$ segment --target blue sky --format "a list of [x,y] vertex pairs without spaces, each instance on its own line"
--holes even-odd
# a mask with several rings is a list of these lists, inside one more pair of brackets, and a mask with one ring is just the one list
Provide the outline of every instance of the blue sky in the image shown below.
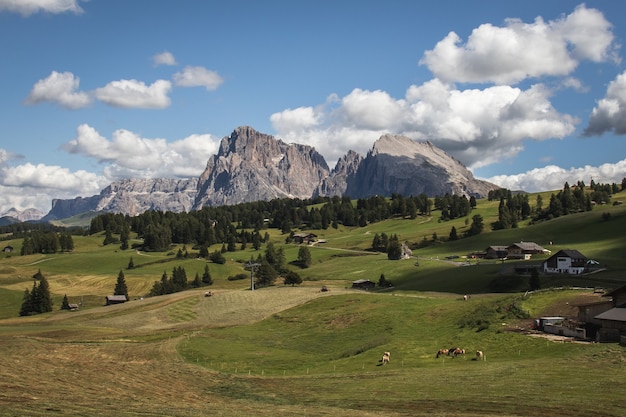
[[0,195],[0,212],[33,207],[47,213],[53,199],[92,196],[117,179],[149,177],[187,178],[199,176],[222,138],[243,124],[286,141],[314,145],[332,167],[350,149],[365,155],[382,133],[402,134],[417,140],[428,140],[463,162],[477,176],[508,188],[532,191],[560,189],[566,181],[620,182],[626,175],[626,76],[623,45],[626,38],[626,3],[617,1],[434,2],[384,1],[256,1],[0,0]]

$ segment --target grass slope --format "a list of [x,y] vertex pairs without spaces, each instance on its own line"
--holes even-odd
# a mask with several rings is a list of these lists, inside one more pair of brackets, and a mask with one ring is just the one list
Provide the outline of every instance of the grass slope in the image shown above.
[[[0,263],[0,353],[4,360],[0,372],[0,416],[101,415],[140,416],[260,415],[429,416],[623,416],[625,348],[612,344],[559,343],[529,336],[517,330],[528,328],[528,321],[515,315],[522,310],[533,316],[573,314],[575,303],[599,298],[588,290],[543,291],[523,296],[527,281],[520,280],[517,294],[489,294],[489,284],[494,278],[517,279],[509,270],[519,262],[482,261],[469,267],[444,258],[449,255],[462,255],[491,246],[532,240],[554,251],[571,247],[609,267],[605,272],[577,277],[543,277],[543,287],[570,286],[614,288],[626,282],[623,234],[626,224],[626,206],[608,206],[534,225],[522,224],[517,229],[490,231],[489,224],[497,219],[497,202],[480,201],[473,213],[482,215],[487,229],[479,236],[433,245],[414,251],[415,260],[393,261],[368,250],[376,233],[397,234],[401,241],[418,242],[448,235],[453,224],[460,235],[467,229],[466,218],[441,223],[436,216],[389,220],[358,228],[341,227],[317,232],[327,243],[309,247],[314,262],[309,269],[296,269],[305,280],[300,287],[277,286],[249,291],[249,280],[229,281],[226,277],[243,272],[242,263],[261,253],[248,249],[225,254],[228,262],[219,265],[196,259],[176,259],[177,246],[167,253],[124,252],[116,245],[102,246],[103,236],[75,237],[74,253],[22,256],[3,254]],[[182,265],[190,281],[205,268],[209,264],[215,297],[204,297],[204,289],[142,299],[162,274]],[[17,317],[24,290],[32,288],[32,276],[39,268],[47,278],[54,298],[54,312],[31,317]],[[120,269],[124,272],[132,300],[122,305],[103,307],[104,296],[112,293]],[[362,278],[378,281],[381,274],[396,285],[393,289],[369,293],[349,289],[351,281]],[[470,352],[463,358],[435,358],[436,350],[460,345]],[[73,302],[83,302],[83,308],[76,312],[58,311],[64,293]],[[297,259],[298,245],[284,245],[287,262]],[[390,365],[378,366],[383,351],[392,351]],[[472,361],[472,351],[484,350],[487,361]],[[272,241],[281,246],[285,236],[271,229]],[[21,239],[5,241],[20,253]],[[137,268],[126,270],[131,256]],[[330,293],[319,292],[320,285],[328,285]],[[534,257],[529,263],[540,263],[546,257]],[[474,295],[465,303],[459,294]],[[624,191],[613,199],[624,199]]]
[[[513,304],[540,312],[547,306],[564,305],[586,294],[581,291],[540,292],[525,298],[518,295],[476,296],[466,303],[459,296],[430,293],[372,294],[348,289],[321,293],[311,288],[273,287],[252,292],[224,290],[209,298],[196,291],[73,312],[59,311],[36,317],[0,320],[0,350],[5,360],[0,372],[0,415],[118,415],[122,416],[279,415],[392,416],[396,415],[495,416],[624,416],[622,405],[626,359],[624,348],[611,344],[557,343],[506,330],[521,323],[508,312]],[[468,350],[466,357],[435,359],[438,348],[460,346]],[[485,331],[466,325],[477,317],[492,323]],[[392,352],[390,365],[379,366],[380,355],[387,350]],[[473,350],[484,350],[487,361],[472,361]]]

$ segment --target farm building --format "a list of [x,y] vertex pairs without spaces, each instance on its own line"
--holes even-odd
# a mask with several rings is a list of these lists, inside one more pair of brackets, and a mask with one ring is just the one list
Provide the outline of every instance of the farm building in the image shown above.
[[3,248],[3,252],[8,253],[9,253],[13,252],[14,248],[12,246],[8,245]]
[[503,246],[493,245],[488,247],[485,251],[485,258],[488,259],[502,259],[507,257],[507,246]]
[[484,253],[484,257],[488,259],[502,259],[506,258],[523,259],[529,260],[533,254],[545,254],[550,253],[550,251],[533,242],[519,242],[507,246],[499,245],[492,245],[487,248]]
[[352,282],[352,288],[365,289],[369,289],[374,288],[376,284],[369,280],[361,279]]
[[597,341],[611,341],[624,343],[622,340],[626,341],[626,308],[613,308],[594,317],[601,322],[601,329],[598,330],[597,335]]
[[587,258],[578,251],[570,249],[566,249],[564,250],[560,250],[542,263],[543,272],[548,273],[565,274],[563,273],[572,274],[580,274],[585,271]]
[[533,254],[542,254],[549,253],[550,251],[533,242],[519,242],[508,246],[506,249],[508,258],[525,259],[530,259]]
[[587,336],[592,339],[603,342],[614,341],[618,341],[622,344],[626,344],[626,285],[604,294],[601,296],[609,299],[600,302],[589,303],[578,305],[578,321],[586,323]]
[[296,233],[293,235],[293,239],[294,243],[301,244],[308,244],[314,242],[317,235],[316,235],[312,233]]
[[109,295],[105,297],[105,301],[106,305],[119,304],[124,303],[128,301],[125,295]]
[[611,297],[611,307],[593,318],[601,323],[601,328],[597,334],[597,341],[617,341],[626,345],[626,284],[603,295],[603,297]]

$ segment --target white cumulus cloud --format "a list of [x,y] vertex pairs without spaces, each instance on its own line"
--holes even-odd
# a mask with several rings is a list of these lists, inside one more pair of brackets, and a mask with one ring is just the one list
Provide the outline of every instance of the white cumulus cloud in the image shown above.
[[45,12],[55,14],[70,12],[72,13],[79,14],[83,12],[83,10],[79,5],[79,0],[0,0],[0,11],[6,10],[6,11],[18,13],[25,17],[26,17],[39,12]]
[[191,135],[180,140],[169,142],[161,138],[152,139],[144,138],[130,131],[122,129],[114,131],[110,140],[101,135],[91,126],[84,124],[77,127],[77,137],[63,145],[63,149],[71,153],[81,155],[92,158],[105,165],[104,171],[106,177],[112,180],[124,178],[148,178],[175,177],[186,178],[199,176],[203,171],[209,158],[218,151],[219,139],[210,135]]
[[457,158],[468,167],[475,168],[513,157],[523,149],[523,141],[562,138],[574,132],[577,121],[574,117],[558,112],[550,102],[551,91],[539,83],[525,90],[508,86],[495,86],[483,89],[470,89],[460,90],[437,79],[433,79],[421,85],[409,87],[404,98],[396,99],[385,92],[356,89],[343,98],[336,97],[317,107],[304,107],[273,114],[270,119],[278,135],[288,141],[308,144],[315,147],[330,162],[338,159],[351,149],[365,155],[375,140],[385,133],[402,134],[417,140],[428,140]]
[[205,87],[208,91],[212,91],[218,88],[222,84],[224,80],[217,72],[198,66],[186,66],[183,71],[175,73],[173,77],[175,84],[182,87]]
[[132,79],[130,80],[123,79],[118,81],[113,81],[102,87],[95,90],[95,95],[98,100],[104,103],[115,107],[126,108],[160,109],[167,108],[170,104],[169,94],[172,87],[171,82],[164,80],[157,80],[152,85],[147,85],[143,82]]
[[61,72],[53,71],[48,77],[40,80],[34,85],[25,101],[28,104],[36,104],[44,102],[49,102],[58,104],[65,108],[76,109],[84,107],[90,104],[91,99],[88,93],[78,91],[80,83],[80,79],[70,72]]
[[589,123],[584,132],[586,136],[596,135],[600,135],[606,132],[614,132],[621,135],[626,134],[626,70],[616,77],[617,78],[609,83],[605,97],[598,101],[597,106],[593,109],[589,119]]
[[537,168],[520,174],[512,175],[501,175],[487,178],[487,180],[504,188],[515,190],[523,190],[529,192],[536,192],[550,190],[561,190],[566,182],[571,185],[581,181],[589,184],[592,179],[597,183],[611,184],[614,183],[620,184],[623,178],[626,178],[626,158],[614,164],[605,163],[597,167],[587,165],[583,167],[574,167],[567,169],[553,165],[549,165],[541,168]]
[[569,15],[547,22],[538,16],[533,23],[525,23],[518,19],[507,19],[503,27],[484,24],[473,30],[465,44],[456,32],[451,32],[432,49],[425,52],[420,64],[426,65],[437,78],[449,82],[491,83],[502,84],[516,83],[528,78],[534,78],[544,76],[564,76],[570,74],[583,59],[598,62],[616,59],[614,37],[611,25],[599,10],[580,5]]
[[17,166],[1,165],[0,170],[0,212],[5,212],[14,207],[19,210],[30,208],[36,208],[44,213],[50,210],[52,198],[74,198],[78,196],[91,196],[99,193],[110,181],[103,176],[82,170],[72,171],[64,167],[39,164],[26,163]]
[[167,51],[164,51],[164,52],[157,54],[152,57],[153,58],[153,62],[155,66],[165,65],[169,66],[173,66],[177,65],[176,59],[175,58],[173,54]]

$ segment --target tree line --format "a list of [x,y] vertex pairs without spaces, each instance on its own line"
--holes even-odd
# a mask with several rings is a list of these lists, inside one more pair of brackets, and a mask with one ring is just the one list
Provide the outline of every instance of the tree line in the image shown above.
[[596,204],[608,204],[611,200],[611,195],[620,191],[626,189],[626,178],[620,184],[604,184],[596,183],[592,180],[590,186],[586,187],[585,183],[581,181],[571,188],[567,181],[561,190],[556,193],[552,193],[546,206],[541,193],[537,195],[534,209],[530,206],[528,194],[522,193],[513,193],[507,189],[492,190],[488,194],[488,200],[500,199],[498,214],[498,220],[492,226],[493,230],[514,228],[518,227],[518,221],[529,220],[534,223],[584,211],[591,211]]

